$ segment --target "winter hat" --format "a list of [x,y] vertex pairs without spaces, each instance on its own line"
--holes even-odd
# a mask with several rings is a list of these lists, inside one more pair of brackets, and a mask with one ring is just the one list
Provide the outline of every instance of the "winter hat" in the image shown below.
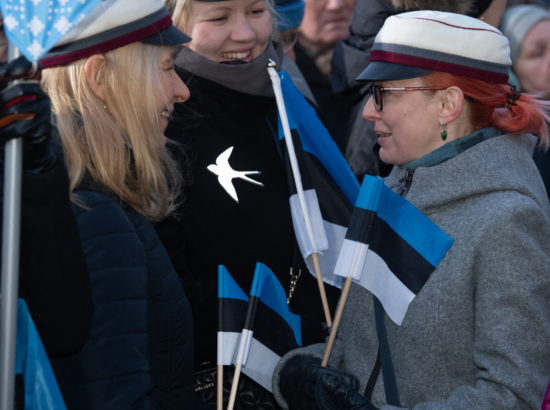
[[62,65],[100,53],[104,53],[137,41],[159,45],[176,45],[191,41],[189,37],[172,25],[171,17],[161,0],[103,0],[98,5],[67,33],[63,37],[40,61],[43,68],[47,68]]
[[277,14],[277,22],[278,30],[282,32],[283,31],[296,28],[301,24],[304,14],[305,2],[302,0],[275,0],[275,10]]
[[393,6],[398,10],[408,11],[417,10],[436,10],[464,14],[474,17],[480,17],[489,7],[493,0],[447,0],[443,1],[439,0],[391,0]]
[[469,10],[468,15],[474,17],[479,18],[489,7],[492,4],[493,0],[474,0],[471,5]]
[[500,27],[504,35],[508,38],[510,45],[512,64],[516,62],[524,39],[530,30],[541,20],[550,20],[550,15],[547,10],[537,5],[518,5],[509,8],[505,11],[502,17]]
[[362,81],[401,79],[419,77],[435,71],[447,72],[495,83],[507,83],[510,62],[508,40],[499,30],[479,19],[459,14],[427,10],[404,13],[388,17],[377,35],[370,53],[370,63],[356,79]]

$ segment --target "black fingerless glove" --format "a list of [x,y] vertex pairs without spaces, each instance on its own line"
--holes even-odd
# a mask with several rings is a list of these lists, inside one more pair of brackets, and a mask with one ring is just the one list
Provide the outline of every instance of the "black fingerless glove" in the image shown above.
[[354,376],[326,367],[321,367],[321,360],[312,356],[298,355],[289,359],[280,372],[280,390],[289,405],[290,409],[307,410],[311,409],[334,410],[346,409],[367,410],[377,410],[368,400],[358,392],[358,381]]

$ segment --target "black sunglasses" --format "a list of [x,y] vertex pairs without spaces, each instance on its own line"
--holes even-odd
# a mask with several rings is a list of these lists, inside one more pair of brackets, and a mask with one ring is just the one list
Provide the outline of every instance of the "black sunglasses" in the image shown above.
[[445,88],[421,87],[383,87],[372,82],[371,82],[369,86],[369,93],[373,96],[374,102],[375,107],[378,112],[382,111],[383,107],[383,93],[386,91],[418,91],[437,90],[441,90]]

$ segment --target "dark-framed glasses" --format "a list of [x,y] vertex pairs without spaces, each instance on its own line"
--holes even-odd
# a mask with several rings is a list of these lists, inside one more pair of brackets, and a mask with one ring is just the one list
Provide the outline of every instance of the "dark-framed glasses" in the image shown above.
[[369,92],[372,96],[374,100],[374,104],[375,108],[378,112],[382,111],[383,107],[383,93],[386,91],[417,91],[438,90],[442,90],[445,88],[423,87],[383,87],[372,82],[371,82],[369,86]]

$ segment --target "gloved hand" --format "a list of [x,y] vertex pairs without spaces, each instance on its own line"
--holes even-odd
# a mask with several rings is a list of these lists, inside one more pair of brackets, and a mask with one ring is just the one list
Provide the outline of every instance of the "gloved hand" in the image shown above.
[[[23,138],[23,168],[26,170],[39,171],[52,165],[55,160],[50,145],[52,131],[50,99],[42,90],[38,81],[32,80],[30,81],[22,81],[3,90],[0,94],[0,142],[2,158],[5,143],[12,138]],[[26,75],[33,75],[33,66],[25,59],[21,57],[5,65],[0,68],[0,73],[6,77],[0,77],[0,81],[9,81],[16,77],[20,78]]]
[[321,359],[305,355],[298,355],[289,359],[280,372],[280,389],[282,394],[287,401],[291,410],[295,409],[306,410],[312,409],[333,410],[347,409],[362,410],[377,410],[369,401],[357,391],[359,384],[354,376],[326,367],[321,367]]

